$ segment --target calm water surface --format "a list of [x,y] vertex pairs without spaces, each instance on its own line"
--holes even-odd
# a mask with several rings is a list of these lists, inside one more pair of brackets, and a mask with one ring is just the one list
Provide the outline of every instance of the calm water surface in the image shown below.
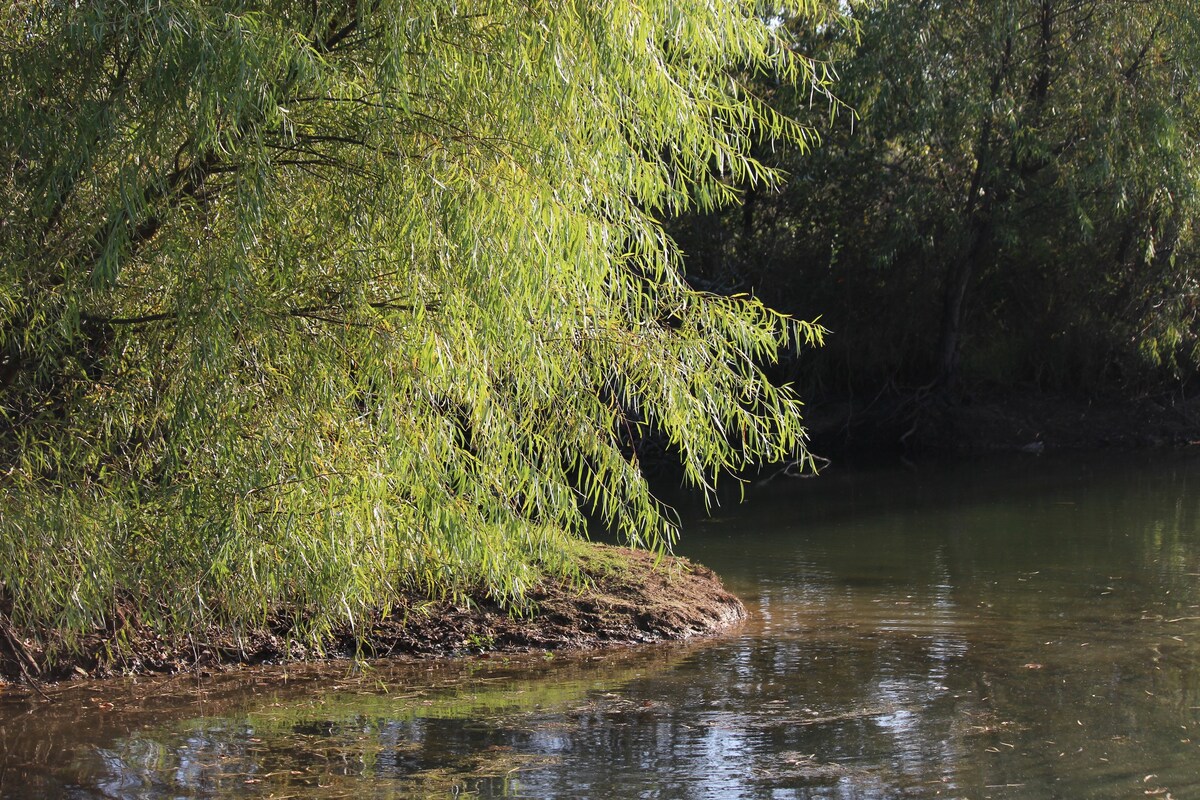
[[0,797],[141,798],[228,797],[398,798],[432,796],[646,798],[1200,798],[1200,459],[1159,455],[1061,460],[1036,457],[956,465],[857,469],[835,464],[817,479],[777,479],[749,491],[747,505],[721,507],[708,519],[681,503],[686,536],[679,550],[714,567],[746,602],[753,618],[730,636],[707,642],[571,657],[534,657],[352,669],[263,669],[201,681],[193,677],[61,688],[51,698],[0,696]]

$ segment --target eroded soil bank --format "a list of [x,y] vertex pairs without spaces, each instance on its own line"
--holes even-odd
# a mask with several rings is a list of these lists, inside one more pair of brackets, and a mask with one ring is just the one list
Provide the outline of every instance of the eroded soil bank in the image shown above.
[[[558,583],[545,583],[532,592],[533,611],[518,617],[483,597],[460,603],[415,597],[386,617],[374,620],[361,640],[348,630],[335,633],[324,649],[326,657],[420,657],[545,650],[569,650],[683,639],[716,633],[745,619],[745,609],[712,571],[684,559],[594,544],[582,555],[582,571],[589,585],[584,589]],[[0,683],[53,681],[130,674],[216,671],[242,664],[311,659],[318,655],[288,641],[284,630],[270,628],[240,635],[215,629],[169,639],[129,622],[91,634],[79,654],[52,656],[36,641],[16,635],[6,616],[0,614]]]

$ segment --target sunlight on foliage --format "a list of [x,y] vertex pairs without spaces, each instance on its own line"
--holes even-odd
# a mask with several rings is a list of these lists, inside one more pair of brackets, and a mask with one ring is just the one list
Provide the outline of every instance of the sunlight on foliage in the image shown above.
[[153,621],[184,628],[211,621],[257,625],[284,607],[302,617],[308,638],[392,604],[406,587],[435,594],[479,586],[512,604],[544,573],[571,575],[569,542],[594,517],[636,545],[667,547],[675,535],[667,514],[648,492],[633,444],[650,429],[670,440],[692,484],[711,487],[720,473],[804,454],[799,399],[761,374],[785,347],[820,341],[821,328],[773,313],[750,297],[716,297],[690,288],[659,215],[734,201],[737,185],[771,185],[778,177],[748,155],[763,138],[807,142],[807,130],[769,110],[748,87],[765,73],[826,93],[825,72],[789,47],[781,14],[818,21],[830,13],[807,1],[780,10],[755,2],[470,2],[458,4],[160,0],[153,2],[7,3],[0,12],[0,131],[0,490],[0,593],[15,624],[84,631],[125,600]]

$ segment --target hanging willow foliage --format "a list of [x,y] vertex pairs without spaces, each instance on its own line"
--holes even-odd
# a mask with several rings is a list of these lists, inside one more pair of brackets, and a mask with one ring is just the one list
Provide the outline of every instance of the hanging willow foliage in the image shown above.
[[755,461],[803,454],[800,404],[791,390],[772,386],[759,369],[785,347],[820,339],[820,328],[772,313],[753,299],[710,296],[689,288],[659,215],[731,201],[736,186],[777,180],[748,154],[765,136],[804,143],[809,132],[771,111],[745,87],[763,71],[825,91],[826,75],[788,46],[779,14],[820,16],[813,0],[774,10],[751,0],[368,2],[42,0],[0,9],[0,406],[0,594],[17,626],[81,631],[101,622],[118,599],[171,626],[259,623],[283,607],[305,619],[310,638],[394,602],[406,588],[437,594],[481,585],[499,600],[515,603],[542,572],[571,574],[570,543],[592,515],[639,546],[668,546],[675,533],[625,444],[647,428],[668,437],[695,485]]

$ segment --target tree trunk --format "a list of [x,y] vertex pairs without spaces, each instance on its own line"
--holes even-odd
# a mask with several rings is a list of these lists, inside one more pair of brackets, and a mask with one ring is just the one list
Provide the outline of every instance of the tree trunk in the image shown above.
[[975,152],[975,167],[964,203],[963,216],[966,222],[966,234],[959,254],[950,266],[945,285],[934,385],[945,391],[953,391],[959,377],[963,312],[968,291],[978,271],[978,261],[992,234],[992,211],[995,200],[995,160],[993,136],[995,108],[1012,62],[1013,40],[1010,34],[1005,41],[999,64],[991,79],[990,101],[984,111]]
[[956,386],[959,376],[963,311],[968,289],[976,274],[978,261],[990,237],[992,227],[989,213],[973,220],[966,246],[953,265],[947,279],[943,301],[942,320],[937,353],[937,374],[934,385],[951,392]]

